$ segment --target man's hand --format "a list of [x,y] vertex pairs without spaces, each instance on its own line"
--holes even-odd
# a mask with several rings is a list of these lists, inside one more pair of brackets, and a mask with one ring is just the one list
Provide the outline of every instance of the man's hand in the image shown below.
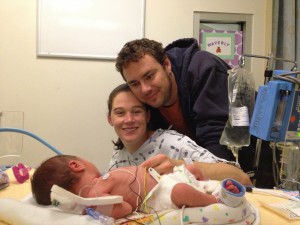
[[174,165],[175,166],[179,164],[180,163],[176,162],[180,160],[174,160],[163,154],[159,154],[157,155],[152,157],[147,160],[140,165],[146,168],[148,168],[152,167],[154,169],[160,174],[167,174],[173,172]]

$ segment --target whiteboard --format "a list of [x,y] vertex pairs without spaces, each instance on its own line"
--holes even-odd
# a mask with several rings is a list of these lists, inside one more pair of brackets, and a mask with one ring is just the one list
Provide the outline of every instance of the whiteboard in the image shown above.
[[96,59],[115,59],[118,53],[126,42],[144,37],[144,24],[145,0],[38,0],[37,56],[56,57],[95,58]]

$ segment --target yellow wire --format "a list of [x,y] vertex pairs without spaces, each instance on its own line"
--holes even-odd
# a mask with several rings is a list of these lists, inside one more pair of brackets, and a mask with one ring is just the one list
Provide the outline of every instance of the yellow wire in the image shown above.
[[144,200],[143,204],[146,212],[149,214],[149,212],[147,206],[147,202],[146,198],[147,194],[146,183],[147,172],[147,168],[145,168],[144,177]]

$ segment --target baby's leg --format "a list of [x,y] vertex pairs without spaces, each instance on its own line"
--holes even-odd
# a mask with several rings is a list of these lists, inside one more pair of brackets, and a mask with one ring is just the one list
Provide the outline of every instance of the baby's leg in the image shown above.
[[179,208],[180,208],[185,205],[185,206],[192,207],[200,207],[209,205],[217,202],[216,198],[212,195],[203,193],[197,190],[191,186],[187,184],[183,183],[177,183],[173,188],[171,194],[171,199],[174,204]]

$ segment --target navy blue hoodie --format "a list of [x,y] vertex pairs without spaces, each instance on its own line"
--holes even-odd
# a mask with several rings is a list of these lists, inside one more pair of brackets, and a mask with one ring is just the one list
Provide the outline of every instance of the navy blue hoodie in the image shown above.
[[[229,107],[227,86],[228,70],[231,69],[222,59],[206,51],[200,50],[197,40],[192,38],[185,38],[173,42],[165,48],[167,55],[171,62],[173,72],[177,83],[180,102],[183,114],[189,128],[192,133],[194,141],[199,145],[207,149],[217,156],[225,159],[232,160],[232,153],[226,147],[219,144],[220,138],[228,118],[228,113]],[[168,125],[162,118],[158,110],[152,108],[152,120],[159,127],[166,128]]]

